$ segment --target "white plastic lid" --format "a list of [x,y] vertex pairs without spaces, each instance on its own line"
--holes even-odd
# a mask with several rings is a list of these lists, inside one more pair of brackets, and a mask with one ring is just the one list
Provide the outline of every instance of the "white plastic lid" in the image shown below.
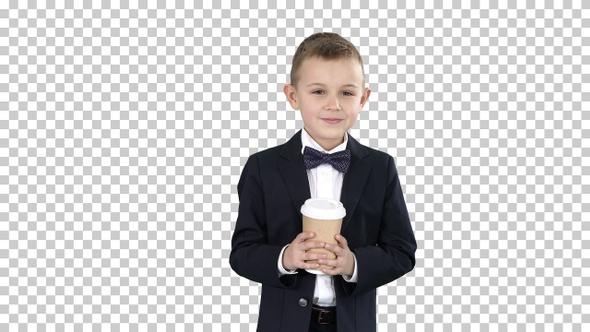
[[311,198],[306,200],[305,204],[301,208],[301,213],[306,216],[310,218],[322,220],[332,220],[337,219],[344,218],[346,214],[346,211],[341,202],[332,199],[322,198]]

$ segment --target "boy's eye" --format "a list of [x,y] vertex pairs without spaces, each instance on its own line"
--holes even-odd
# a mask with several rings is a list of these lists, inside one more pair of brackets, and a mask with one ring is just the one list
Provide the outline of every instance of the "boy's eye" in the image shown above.
[[343,94],[343,95],[348,96],[353,96],[354,94],[353,93],[348,91],[344,91]]
[[315,90],[311,92],[314,94],[324,94],[324,91],[322,90]]

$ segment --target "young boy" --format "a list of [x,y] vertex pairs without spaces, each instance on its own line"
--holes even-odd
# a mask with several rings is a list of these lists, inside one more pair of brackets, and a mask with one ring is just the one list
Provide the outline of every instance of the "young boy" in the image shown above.
[[[290,83],[285,85],[284,92],[291,106],[301,112],[304,128],[284,144],[252,155],[245,165],[238,187],[240,206],[232,242],[230,261],[233,270],[241,276],[262,284],[258,331],[376,331],[376,288],[397,279],[412,270],[415,264],[416,243],[411,226],[393,158],[385,153],[363,146],[347,133],[357,119],[371,92],[365,85],[362,57],[349,41],[334,33],[316,33],[305,39],[294,54]],[[301,207],[309,197],[333,198],[342,202],[346,210],[340,234],[335,236],[337,246],[314,240],[314,233],[302,233]],[[328,259],[325,254],[313,254],[308,249],[325,248],[336,255],[336,259]],[[322,269],[323,275],[310,274],[306,270],[328,265]]]

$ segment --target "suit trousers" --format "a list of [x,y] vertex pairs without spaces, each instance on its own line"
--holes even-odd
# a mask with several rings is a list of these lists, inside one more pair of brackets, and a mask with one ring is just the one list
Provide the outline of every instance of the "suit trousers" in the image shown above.
[[310,323],[309,332],[337,332],[337,325],[335,324],[323,324],[325,325],[320,324],[315,321],[312,320]]

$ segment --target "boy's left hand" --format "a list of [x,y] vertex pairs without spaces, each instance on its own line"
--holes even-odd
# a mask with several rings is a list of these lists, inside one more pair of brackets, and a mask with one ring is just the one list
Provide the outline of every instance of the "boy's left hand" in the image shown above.
[[347,241],[341,234],[335,235],[335,239],[339,244],[330,244],[326,243],[324,248],[330,251],[336,255],[336,259],[321,259],[317,261],[321,265],[325,265],[333,267],[331,268],[322,267],[322,272],[329,275],[343,275],[352,276],[354,269],[354,260],[353,255],[348,246]]

